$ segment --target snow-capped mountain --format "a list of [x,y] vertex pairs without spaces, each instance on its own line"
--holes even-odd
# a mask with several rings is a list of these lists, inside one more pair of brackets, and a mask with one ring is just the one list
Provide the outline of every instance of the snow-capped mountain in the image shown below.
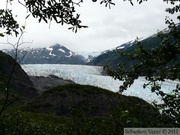
[[[101,53],[102,54],[98,56],[88,63],[90,65],[104,66],[107,65],[111,66],[111,67],[116,69],[118,64],[122,58],[117,51],[118,50],[120,50],[126,53],[130,53],[134,52],[134,51],[137,47],[137,43],[134,39],[134,41],[130,41],[120,45],[115,48],[108,50],[105,51]],[[161,39],[156,36],[152,35],[154,36],[147,37],[149,38],[140,39],[141,42],[145,48],[151,48],[160,46],[161,40]],[[127,61],[126,63],[127,65],[125,66],[129,67],[132,63],[131,63]]]
[[[118,68],[118,63],[123,59],[119,54],[117,51],[118,50],[120,50],[126,53],[133,53],[137,47],[137,43],[135,40],[135,39],[120,45],[114,48],[107,50],[103,51],[100,55],[96,57],[91,61],[87,64],[92,65],[103,66],[108,65],[113,68],[115,69]],[[159,47],[161,44],[161,38],[159,38],[157,33],[154,34],[148,37],[144,38],[139,38],[139,40],[144,47],[145,48],[147,49]],[[161,31],[161,32],[165,34],[168,34],[169,32],[169,28],[166,28]],[[126,64],[127,67],[131,66],[133,64],[127,61]],[[178,30],[180,30],[180,23],[179,23],[175,25]]]
[[[49,47],[37,48],[30,48],[18,49],[17,53],[18,61],[22,64],[85,64],[87,61],[87,59],[83,57],[83,56],[76,53],[59,44],[55,44],[55,45]],[[9,54],[13,57],[15,56],[15,50],[11,50],[5,49],[3,51]]]
[[[121,60],[126,60],[122,57],[121,57],[117,51],[118,50],[120,50],[126,53],[133,53],[137,47],[137,42],[134,40],[133,40],[126,43],[120,45],[115,48],[113,48],[109,50],[104,51],[98,56],[88,63],[89,65],[93,65],[102,66],[108,65],[113,68],[116,69],[118,68],[118,64],[120,61]],[[161,44],[162,39],[158,37],[157,34],[154,34],[146,38],[140,38],[139,40],[144,47],[145,48],[147,49],[159,47]],[[130,67],[132,64],[131,62],[127,61],[126,62],[126,67]],[[168,34],[168,29],[164,29],[164,30],[160,31],[165,34]],[[180,31],[180,24],[177,24],[177,29],[179,29]]]

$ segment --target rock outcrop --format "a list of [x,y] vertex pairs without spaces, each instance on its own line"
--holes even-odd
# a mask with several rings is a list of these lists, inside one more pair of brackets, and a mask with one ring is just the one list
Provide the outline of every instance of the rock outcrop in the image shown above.
[[69,80],[65,80],[56,76],[52,75],[51,75],[47,77],[41,76],[30,76],[30,80],[33,82],[34,86],[39,94],[41,94],[41,93],[50,89],[59,85],[71,84],[75,83],[73,81]]
[[29,77],[26,73],[16,61],[10,56],[0,51],[0,81],[4,86],[6,88],[8,87],[10,94],[16,96],[27,98],[33,98],[37,96],[38,94],[34,86]]

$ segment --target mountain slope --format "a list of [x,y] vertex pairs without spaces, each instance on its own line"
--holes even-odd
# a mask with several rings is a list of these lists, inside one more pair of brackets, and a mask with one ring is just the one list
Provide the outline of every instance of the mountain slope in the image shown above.
[[[82,56],[75,53],[71,51],[65,47],[59,44],[55,44],[55,45],[48,47],[44,48],[20,49],[18,51],[18,57],[21,64],[84,64],[86,63],[86,59]],[[9,50],[7,49],[2,51],[6,52],[12,56],[16,53],[15,52],[14,50]]]
[[[100,55],[95,58],[90,62],[87,64],[91,65],[95,65],[102,66],[109,65],[114,68],[117,68],[119,61],[123,59],[119,54],[117,51],[117,50],[121,50],[127,53],[133,53],[135,49],[137,46],[136,42],[135,41],[131,41],[129,42],[128,42],[119,46],[112,50],[108,50],[101,53],[101,55]],[[149,48],[156,47],[160,46],[160,39],[158,37],[154,36],[147,38],[141,41],[145,48]],[[130,63],[129,64],[130,66]]]
[[3,95],[4,91],[6,90],[3,87],[8,88],[7,84],[9,83],[10,84],[9,86],[10,94],[16,96],[20,97],[21,96],[28,98],[33,98],[37,96],[38,94],[34,87],[33,83],[31,82],[29,77],[21,67],[13,58],[6,54],[0,51],[0,86],[4,86],[0,88],[0,95]]
[[[135,41],[131,41],[126,43],[125,43],[119,46],[114,49],[110,50],[107,50],[101,53],[102,54],[98,56],[88,63],[90,65],[94,65],[103,66],[108,65],[113,68],[116,69],[118,66],[118,62],[119,64],[120,60],[124,60],[125,59],[118,54],[117,50],[121,50],[126,53],[133,53],[137,47],[137,43]],[[144,47],[144,48],[148,49],[152,48],[156,48],[156,47],[160,46],[161,42],[161,39],[156,35],[158,34],[155,34],[147,38],[143,39],[141,39],[141,42]],[[128,67],[133,63],[128,62],[126,62],[126,66]],[[161,32],[167,33],[169,32],[165,29]],[[177,28],[180,29],[180,24],[179,25],[178,23]]]

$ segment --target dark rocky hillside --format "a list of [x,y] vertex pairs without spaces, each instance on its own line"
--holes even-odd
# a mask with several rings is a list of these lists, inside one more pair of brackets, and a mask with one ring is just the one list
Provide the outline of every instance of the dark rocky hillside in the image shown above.
[[[4,84],[6,88],[7,87],[6,83],[7,84],[9,80],[10,79],[10,93],[11,95],[22,96],[26,98],[33,98],[37,96],[37,92],[35,88],[34,87],[33,83],[31,82],[29,77],[24,71],[18,63],[10,56],[0,51],[0,80],[1,84]],[[3,88],[0,92],[1,92],[1,95],[4,91]],[[12,77],[10,78],[10,77],[12,73]]]
[[143,121],[143,123],[148,123],[149,125],[151,121],[155,121],[158,123],[159,112],[151,105],[149,104],[145,101],[139,98],[135,97],[125,96],[103,89],[92,86],[84,85],[72,84],[68,84],[66,85],[58,86],[47,91],[30,103],[23,108],[28,111],[45,113],[51,114],[51,113],[62,116],[73,116],[75,112],[76,114],[74,115],[89,116],[87,117],[99,116],[103,117],[108,116],[115,115],[115,113],[124,111],[128,112],[129,116],[134,118],[140,121]]
[[[24,64],[85,64],[87,61],[84,57],[75,53],[71,51],[65,47],[59,44],[55,44],[55,45],[49,47],[39,48],[35,48],[29,49],[31,48],[23,49],[19,49],[18,51],[19,63]],[[4,49],[3,51],[12,56],[14,56],[15,52],[14,50]]]

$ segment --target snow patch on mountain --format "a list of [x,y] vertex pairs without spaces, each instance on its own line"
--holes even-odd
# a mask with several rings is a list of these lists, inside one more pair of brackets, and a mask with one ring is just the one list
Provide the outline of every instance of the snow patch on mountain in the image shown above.
[[57,49],[60,51],[64,53],[66,52],[64,50],[60,48],[61,49]]
[[133,45],[134,41],[132,41],[134,40],[130,41],[119,46],[114,49],[114,50],[118,49],[122,49],[130,47]]
[[69,54],[70,52],[69,56],[65,56],[65,57],[69,57],[73,56],[73,54],[70,50]]
[[[53,56],[57,56],[54,54],[52,54],[53,48],[47,47],[45,48],[50,51],[49,54],[49,55]],[[40,52],[38,50],[35,52]]]

